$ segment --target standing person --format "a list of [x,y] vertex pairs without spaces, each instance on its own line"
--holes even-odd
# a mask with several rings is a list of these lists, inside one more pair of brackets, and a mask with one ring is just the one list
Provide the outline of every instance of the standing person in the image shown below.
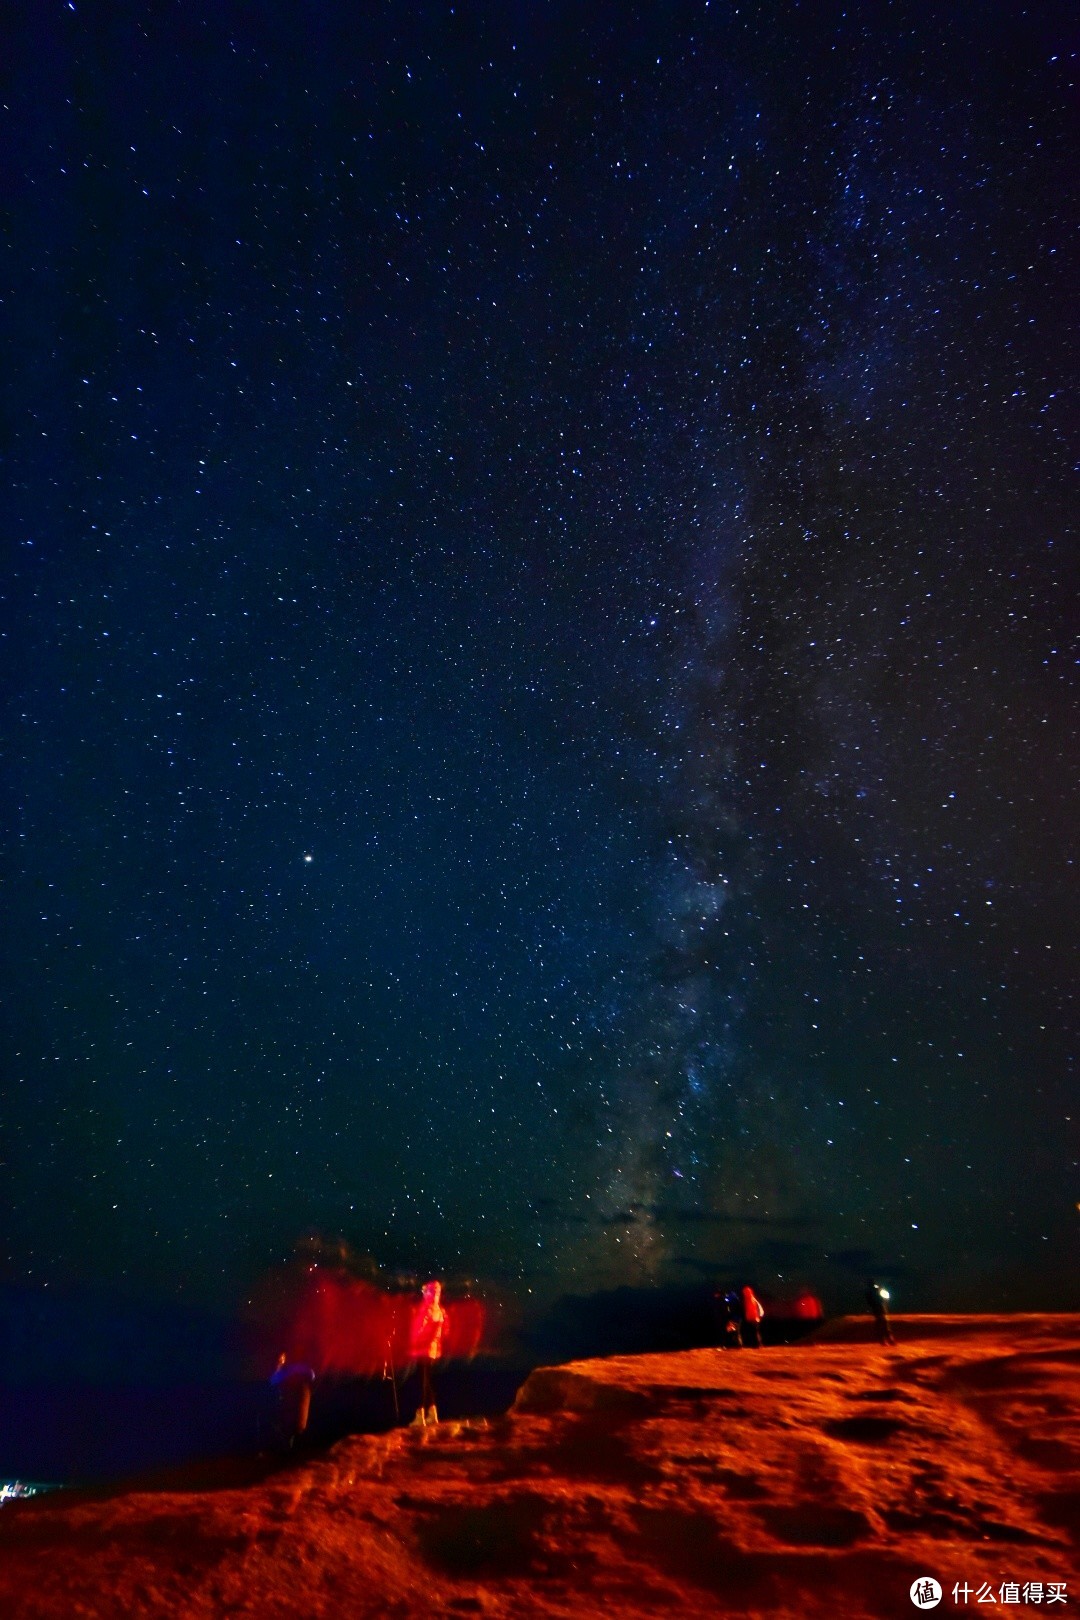
[[306,1431],[309,1419],[312,1389],[316,1374],[309,1364],[297,1362],[289,1363],[286,1352],[281,1352],[269,1382],[277,1398],[277,1417],[276,1428],[280,1443],[287,1449],[293,1449]]
[[716,1300],[722,1336],[722,1344],[725,1349],[741,1348],[740,1333],[741,1310],[738,1296],[734,1291],[717,1291]]
[[420,1426],[438,1423],[438,1415],[435,1403],[432,1376],[434,1363],[441,1358],[446,1325],[446,1312],[441,1302],[441,1281],[431,1280],[423,1285],[421,1301],[413,1311],[410,1329],[410,1358],[419,1364],[421,1383],[421,1401],[414,1421]]
[[869,1279],[866,1291],[866,1302],[875,1322],[878,1340],[883,1345],[894,1346],[896,1341],[892,1331],[888,1313],[889,1291],[873,1279]]
[[764,1307],[748,1283],[740,1291],[743,1324],[742,1335],[744,1346],[760,1348],[762,1344],[761,1326],[765,1313]]

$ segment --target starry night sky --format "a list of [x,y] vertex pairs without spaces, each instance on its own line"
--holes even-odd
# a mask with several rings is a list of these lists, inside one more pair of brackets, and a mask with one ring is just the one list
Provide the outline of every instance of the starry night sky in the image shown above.
[[1076,11],[1071,4],[583,3],[41,2],[15,20],[3,99],[4,727],[2,1278],[25,1285],[92,1283],[228,1302],[309,1231],[344,1239],[388,1265],[481,1276],[525,1298],[744,1273],[775,1292],[810,1282],[836,1307],[858,1299],[871,1268],[893,1279],[897,1307],[1080,1306],[1071,980],[1075,972],[1074,495],[1078,436]]

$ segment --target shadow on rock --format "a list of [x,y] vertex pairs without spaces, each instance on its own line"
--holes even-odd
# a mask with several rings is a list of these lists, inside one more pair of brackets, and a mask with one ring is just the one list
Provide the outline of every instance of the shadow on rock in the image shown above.
[[544,1546],[543,1533],[552,1512],[551,1504],[533,1493],[521,1493],[483,1505],[455,1504],[436,1508],[428,1522],[417,1527],[423,1557],[446,1573],[463,1577],[512,1577],[539,1571],[555,1573],[560,1561]]

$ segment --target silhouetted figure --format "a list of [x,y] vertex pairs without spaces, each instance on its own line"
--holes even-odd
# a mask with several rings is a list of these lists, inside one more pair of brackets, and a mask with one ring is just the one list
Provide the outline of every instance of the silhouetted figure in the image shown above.
[[888,1313],[889,1291],[872,1278],[868,1283],[865,1296],[868,1308],[874,1318],[879,1343],[890,1346],[895,1345],[896,1341],[892,1331]]
[[740,1328],[742,1318],[739,1297],[734,1291],[718,1291],[715,1300],[721,1335],[721,1343],[724,1349],[741,1349]]
[[763,1305],[749,1285],[744,1285],[740,1291],[742,1319],[742,1341],[744,1346],[760,1348],[762,1344],[761,1326],[765,1313]]
[[424,1284],[420,1303],[414,1310],[410,1327],[410,1359],[418,1361],[421,1383],[421,1401],[414,1421],[420,1426],[439,1422],[435,1402],[432,1373],[434,1364],[441,1358],[444,1334],[446,1329],[446,1312],[441,1303],[441,1283],[436,1279]]
[[285,1449],[292,1449],[306,1431],[309,1418],[312,1388],[316,1377],[314,1370],[306,1363],[289,1363],[286,1353],[282,1351],[270,1380],[271,1387],[277,1396],[276,1426],[279,1442]]

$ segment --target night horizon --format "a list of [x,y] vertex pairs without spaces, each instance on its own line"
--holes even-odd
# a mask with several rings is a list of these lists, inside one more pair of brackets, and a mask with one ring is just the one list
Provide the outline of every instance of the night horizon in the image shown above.
[[812,1286],[832,1309],[859,1308],[868,1275],[893,1278],[896,1310],[1080,1310],[1075,1061],[1075,534],[1077,321],[1076,30],[1072,7],[734,6],[357,6],[48,5],[14,23],[5,110],[8,563],[4,596],[3,1164],[7,1190],[0,1286],[109,1289],[231,1310],[312,1232],[398,1271],[480,1280],[524,1303],[627,1287],[675,1291],[738,1276],[781,1298]]

